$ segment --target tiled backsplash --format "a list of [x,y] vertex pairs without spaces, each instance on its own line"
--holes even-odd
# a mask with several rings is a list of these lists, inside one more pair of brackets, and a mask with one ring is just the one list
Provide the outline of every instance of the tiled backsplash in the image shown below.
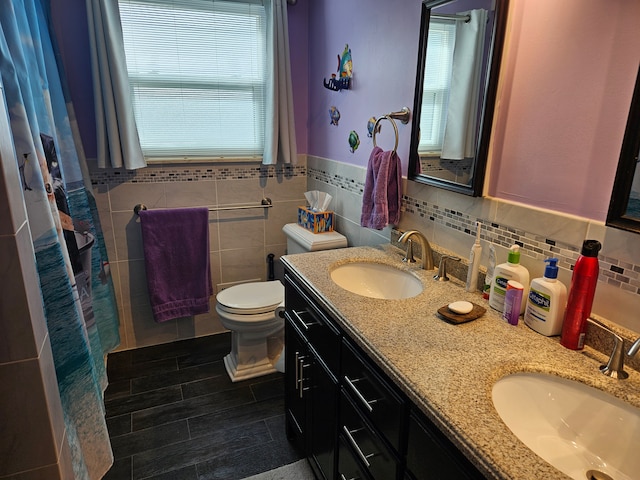
[[[581,245],[572,245],[555,238],[550,238],[530,232],[480,218],[473,218],[467,214],[404,195],[403,203],[406,213],[418,216],[440,224],[450,229],[465,233],[475,238],[477,221],[482,222],[481,239],[496,245],[501,245],[507,249],[514,244],[520,245],[521,254],[540,261],[550,257],[559,258],[558,267],[572,269],[580,253]],[[600,271],[599,280],[631,292],[640,296],[640,264],[634,264],[614,258],[600,255],[599,260]]]

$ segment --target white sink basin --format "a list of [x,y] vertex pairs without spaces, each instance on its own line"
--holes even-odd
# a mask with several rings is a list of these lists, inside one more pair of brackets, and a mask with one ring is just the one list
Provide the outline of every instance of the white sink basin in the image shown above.
[[409,273],[389,265],[367,262],[357,262],[340,265],[331,271],[331,279],[342,288],[356,294],[372,298],[387,299],[402,299],[414,297],[423,291],[422,283],[418,278]]
[[592,470],[604,473],[614,480],[631,480],[640,478],[640,410],[606,393],[578,382],[549,375],[533,373],[519,373],[504,377],[495,383],[492,392],[493,403],[501,418],[513,433],[528,447],[547,462],[574,479],[584,480],[591,477],[586,473]]

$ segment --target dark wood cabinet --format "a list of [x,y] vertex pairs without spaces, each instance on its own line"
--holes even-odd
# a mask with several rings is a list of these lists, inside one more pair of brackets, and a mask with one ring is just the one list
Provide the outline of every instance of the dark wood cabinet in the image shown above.
[[484,478],[446,436],[412,404],[406,396],[324,310],[309,291],[290,272],[285,271],[285,374],[286,394],[285,399],[287,431],[289,437],[307,456],[317,478],[321,480],[375,480],[480,479]]

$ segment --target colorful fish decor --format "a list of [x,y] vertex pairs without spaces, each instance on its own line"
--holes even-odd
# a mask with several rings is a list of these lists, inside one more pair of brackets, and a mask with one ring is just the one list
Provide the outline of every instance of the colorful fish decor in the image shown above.
[[324,84],[325,88],[336,91],[350,88],[350,82],[353,72],[353,67],[351,51],[347,43],[342,54],[343,55],[338,55],[338,61],[337,74],[332,74],[329,80],[324,79]]
[[[372,117],[368,120],[367,125],[368,137],[372,137],[373,135],[376,122],[377,121],[375,117]],[[375,133],[379,133],[382,126],[378,125],[376,129]]]
[[331,126],[332,125],[338,126],[338,124],[340,117],[341,116],[339,111],[335,106],[331,106],[329,110],[330,122]]
[[348,142],[350,146],[351,153],[354,153],[357,149],[360,143],[360,140],[358,135],[356,131],[352,130],[349,135],[348,140]]

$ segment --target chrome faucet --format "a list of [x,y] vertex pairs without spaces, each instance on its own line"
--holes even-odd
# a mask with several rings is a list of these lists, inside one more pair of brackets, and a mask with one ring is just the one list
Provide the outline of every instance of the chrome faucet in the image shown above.
[[410,230],[403,233],[399,238],[399,242],[405,243],[413,236],[417,237],[421,246],[422,256],[422,268],[428,270],[434,269],[433,254],[431,247],[428,241],[423,234],[416,230]]
[[[607,365],[601,365],[600,370],[602,373],[613,378],[622,379],[628,378],[628,373],[624,371],[624,358],[625,354],[623,346],[624,344],[624,339],[614,332],[602,323],[589,317],[587,321],[592,324],[613,336],[614,340],[614,346]],[[633,343],[627,354],[628,356],[633,357],[640,349],[640,338]]]

